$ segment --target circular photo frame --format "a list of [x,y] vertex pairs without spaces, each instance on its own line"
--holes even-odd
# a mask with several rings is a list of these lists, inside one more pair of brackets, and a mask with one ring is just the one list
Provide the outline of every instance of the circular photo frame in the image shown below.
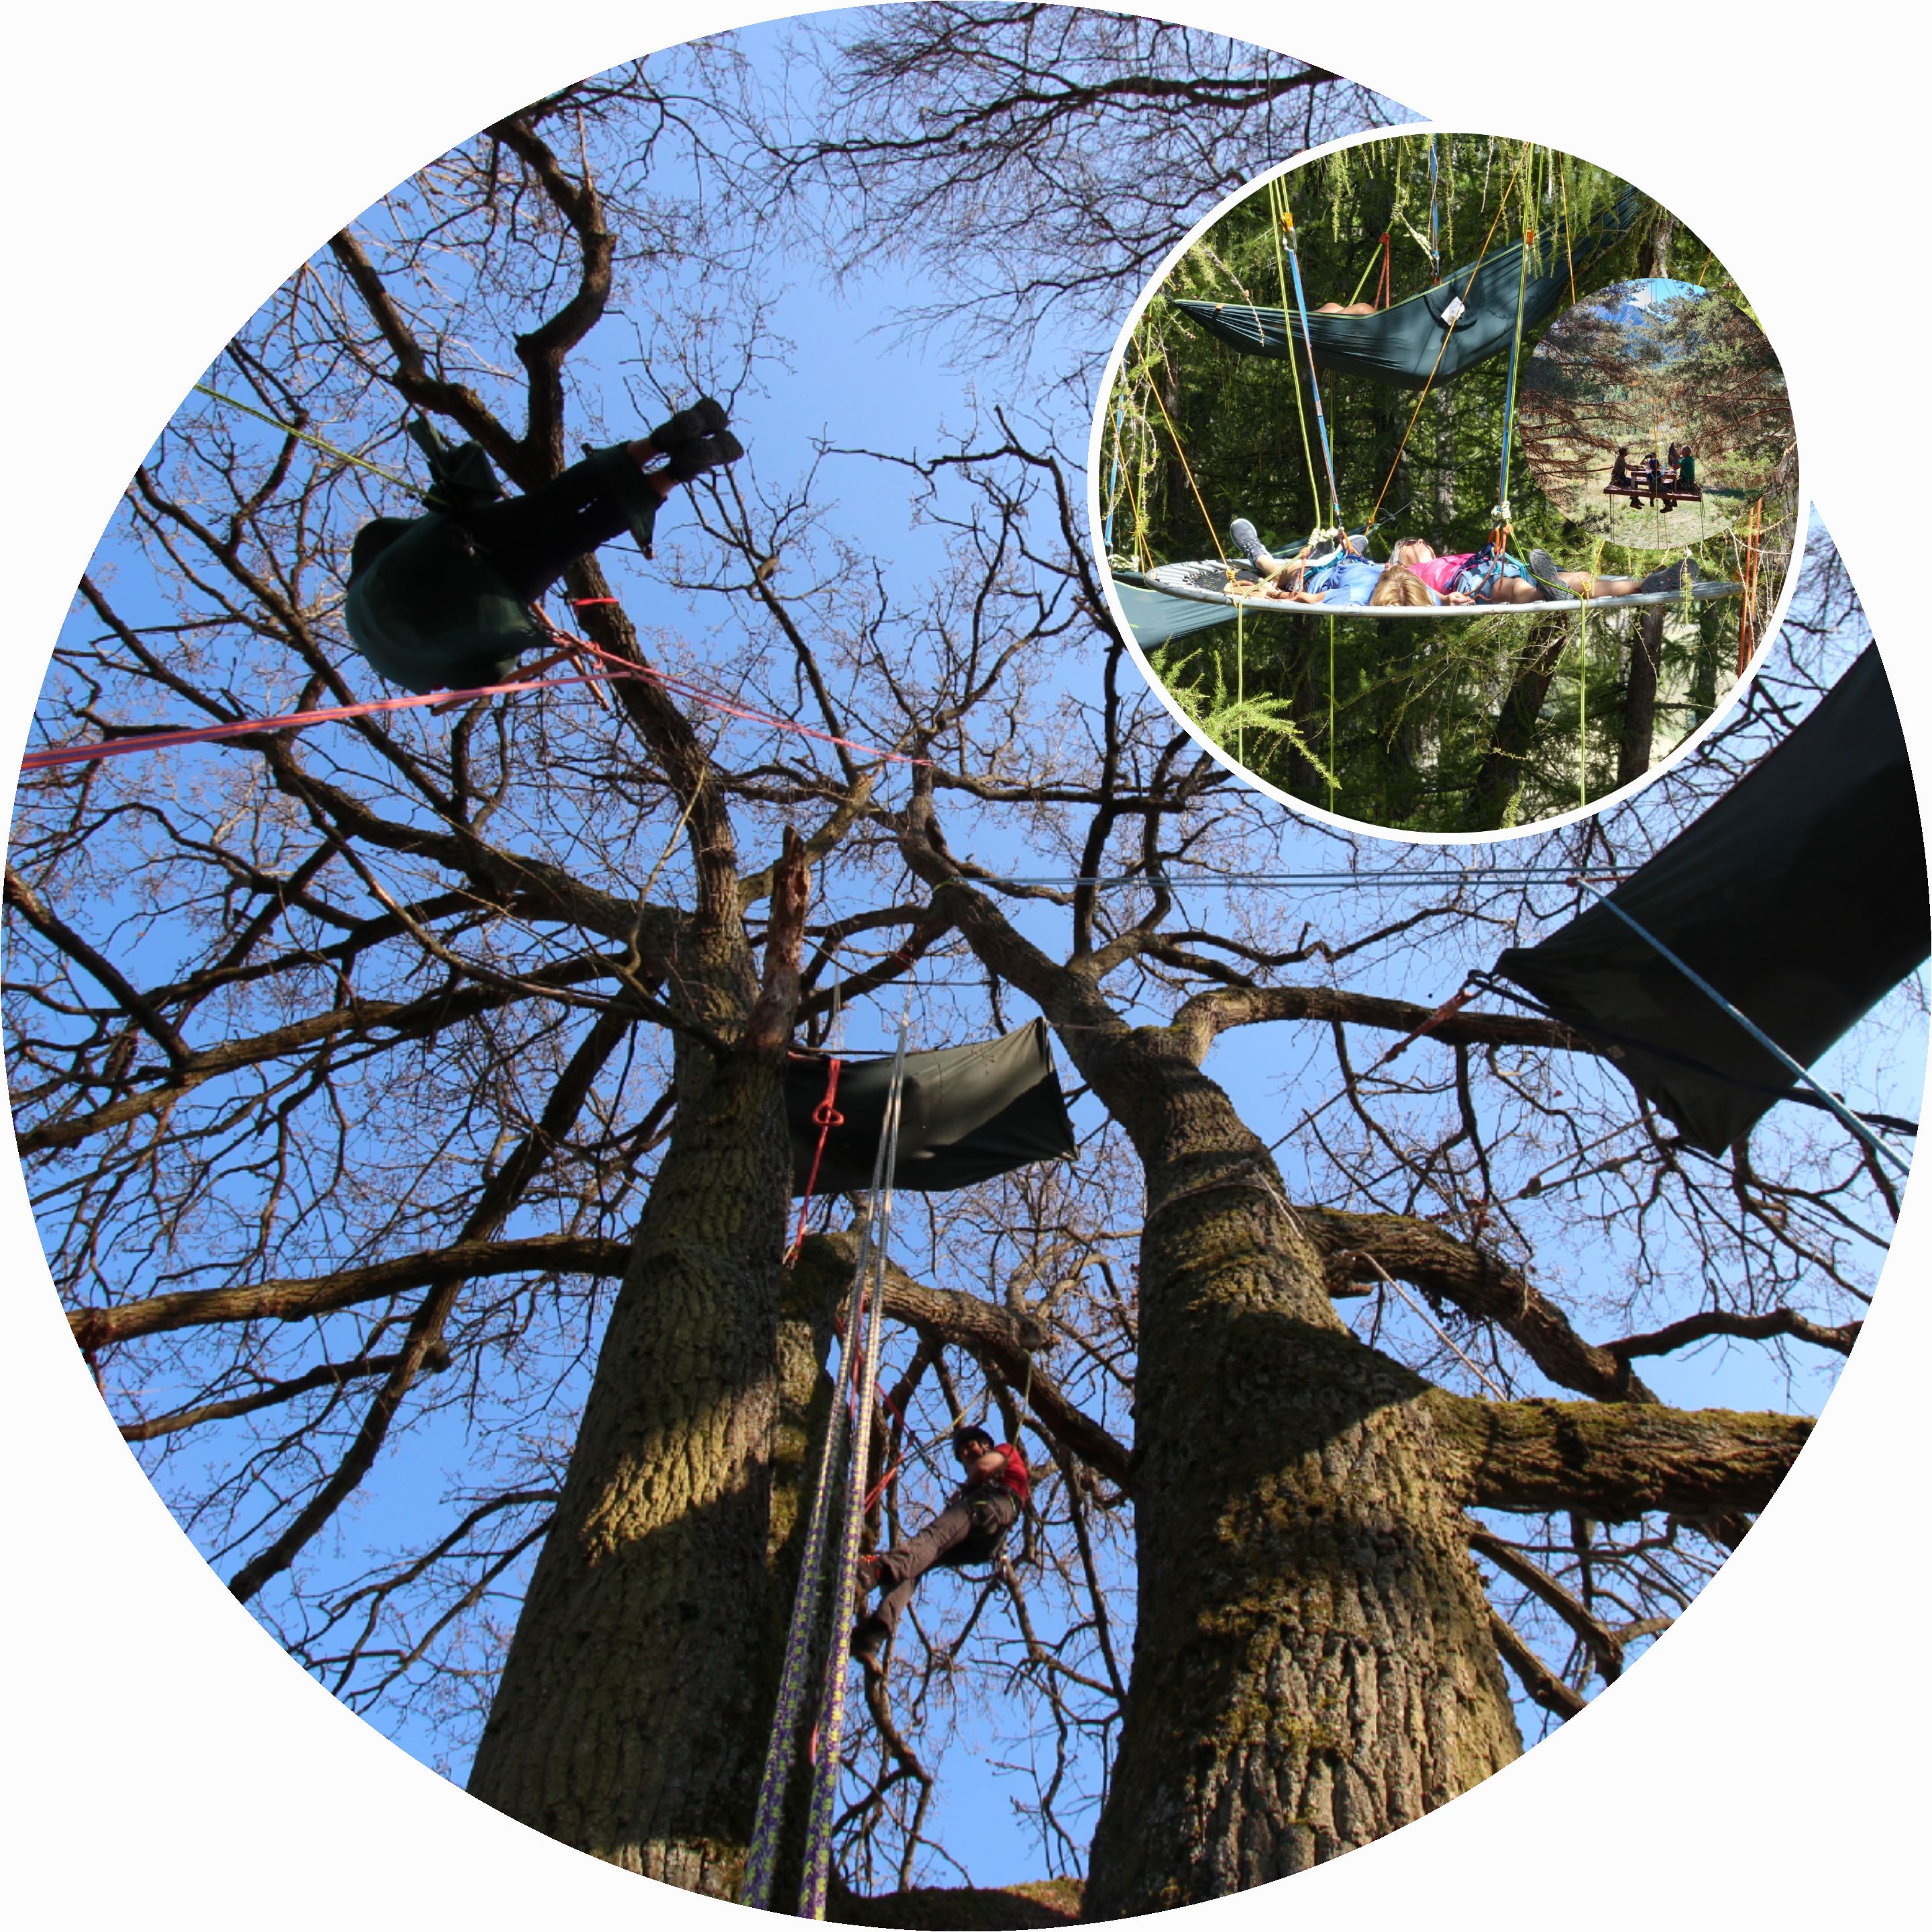
[[[1334,821],[1432,840],[1481,841],[1570,821],[1642,784],[1695,743],[1741,690],[1780,614],[1804,526],[1784,376],[1714,251],[1629,182],[1569,153],[1485,135],[1423,130],[1344,140],[1249,184],[1184,238],[1144,293],[1110,360],[1093,434],[1091,514],[1116,616],[1168,709],[1222,762],[1284,803]],[[1745,342],[1774,402],[1730,463],[1736,482],[1706,466],[1709,513],[1658,481],[1657,505],[1638,532],[1546,481],[1563,325],[1604,290],[1657,285],[1697,290],[1693,358],[1707,388]],[[1682,442],[1718,448],[1716,398],[1694,410],[1674,390]]]

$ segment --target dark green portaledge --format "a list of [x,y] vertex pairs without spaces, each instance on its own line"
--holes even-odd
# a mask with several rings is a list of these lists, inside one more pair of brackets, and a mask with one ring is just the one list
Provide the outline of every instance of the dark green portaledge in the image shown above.
[[[1309,314],[1305,337],[1299,317],[1294,319],[1294,356],[1311,355],[1317,369],[1354,373],[1395,386],[1414,388],[1450,381],[1468,368],[1510,348],[1517,328],[1518,287],[1525,244],[1520,240],[1456,269],[1432,287],[1369,316]],[[1582,278],[1586,266],[1611,248],[1635,224],[1641,204],[1636,195],[1628,194],[1579,231],[1567,249],[1560,227],[1533,244],[1528,275],[1522,291],[1522,326],[1526,338],[1579,292],[1588,292],[1594,284]],[[1291,355],[1290,315],[1285,310],[1234,302],[1174,301],[1172,304],[1214,336],[1244,353],[1279,357]],[[1465,310],[1451,330],[1441,318],[1458,297]]]
[[[1055,1072],[1047,1026],[1037,1019],[1026,1028],[989,1042],[906,1055],[898,1158],[892,1183],[897,1188],[934,1192],[961,1188],[1036,1162],[1073,1157],[1078,1149]],[[893,1062],[889,1058],[841,1062],[834,1106],[844,1120],[828,1133],[813,1192],[821,1195],[869,1188],[884,1124]],[[805,1194],[821,1134],[812,1117],[827,1095],[828,1055],[794,1054],[786,1066],[784,1097],[792,1152],[794,1195]]]

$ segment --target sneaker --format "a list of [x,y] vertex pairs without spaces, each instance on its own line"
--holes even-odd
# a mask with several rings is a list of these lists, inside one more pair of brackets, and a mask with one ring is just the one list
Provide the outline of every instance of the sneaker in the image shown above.
[[1532,580],[1552,599],[1561,601],[1574,601],[1574,593],[1562,580],[1556,563],[1546,551],[1534,548],[1527,553],[1527,563]]
[[728,430],[719,430],[709,435],[682,443],[673,453],[668,472],[676,482],[688,482],[700,473],[734,463],[745,455],[743,447]]
[[1274,568],[1275,560],[1260,544],[1255,526],[1246,518],[1235,518],[1228,527],[1228,536],[1237,549],[1261,574],[1266,575]]
[[1682,592],[1689,589],[1693,580],[1690,561],[1685,558],[1672,564],[1660,567],[1640,580],[1638,594]]
[[729,420],[726,407],[713,398],[702,396],[694,404],[676,412],[650,433],[650,440],[659,453],[668,454],[682,445],[712,436],[725,429]]
[[884,1572],[884,1557],[880,1553],[861,1554],[856,1560],[855,1576],[857,1589],[862,1597],[878,1587]]

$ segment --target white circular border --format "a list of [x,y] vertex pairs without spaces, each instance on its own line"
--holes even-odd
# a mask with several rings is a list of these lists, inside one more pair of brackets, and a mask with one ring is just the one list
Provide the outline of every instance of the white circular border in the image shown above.
[[[1865,1333],[1806,1452],[1742,1548],[1641,1665],[1550,1741],[1442,1812],[1294,1882],[1193,1909],[1232,1924],[1324,1907],[1358,1929],[1486,1927],[1525,1899],[1586,1932],[1622,1932],[1635,1912],[1671,1925],[1746,1919],[1768,1928],[1916,1927],[1922,1919],[1922,1747],[1932,1697],[1916,1658],[1932,1564],[1908,1526],[1922,1513],[1919,1363],[1932,1357],[1932,1253],[1912,1193]],[[634,1882],[492,1814],[420,1768],[307,1679],[221,1588],[149,1487],[88,1383],[61,1319],[15,1162],[0,1208],[15,1279],[1,1302],[14,1570],[0,1615],[15,1660],[10,1892],[26,1922],[86,1928],[178,1920],[262,1899],[283,1928],[527,1928],[536,1913],[588,1927],[739,1923],[729,1907]],[[16,644],[0,676],[10,743],[23,744],[50,638],[130,469],[194,375],[296,258],[421,161],[545,86],[696,34],[787,13],[725,0],[587,0],[549,11],[475,0],[452,42],[446,10],[421,0],[338,0],[326,14],[192,0],[164,8],[104,4],[14,16],[14,259],[35,268],[3,320],[20,366],[47,366],[50,302],[58,301],[59,365],[87,381],[16,385],[6,494]],[[1333,9],[1294,22],[1291,50],[1409,103],[1574,151],[1630,152],[1698,232],[1730,224],[1730,260],[1787,363],[1831,407],[1801,428],[1815,488],[1879,637],[1905,639],[1924,596],[1893,515],[1928,434],[1926,406],[1876,363],[1848,364],[1814,292],[1801,238],[1829,232],[1838,253],[1865,260],[1892,243],[1891,215],[1858,183],[1917,160],[1920,74],[1891,7],[1841,0],[1824,35],[1811,11],[1679,0],[1668,21],[1673,70],[1724,76],[1696,103],[1702,142],[1751,154],[1756,194],[1633,125],[1628,90],[1608,84],[1603,21],[1579,10],[1535,16],[1530,62],[1495,40],[1444,42],[1438,6],[1388,0],[1368,34]],[[1923,772],[1932,744],[1932,662],[1895,646],[1887,664]],[[1257,23],[1229,0],[1178,0],[1148,12],[1252,40]],[[1836,114],[1856,116],[1858,142],[1766,140]],[[1926,267],[1909,256],[1895,273],[1895,305],[1916,311]],[[291,127],[325,130],[324,144],[298,147]]]

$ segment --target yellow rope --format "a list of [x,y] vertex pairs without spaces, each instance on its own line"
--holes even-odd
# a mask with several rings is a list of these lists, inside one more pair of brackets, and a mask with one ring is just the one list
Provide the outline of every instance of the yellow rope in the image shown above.
[[1574,308],[1576,300],[1574,284],[1574,254],[1572,251],[1571,224],[1567,197],[1567,176],[1560,159],[1558,164],[1558,182],[1562,199],[1564,242],[1570,305]]
[[[1444,332],[1436,358],[1405,430],[1394,458],[1372,509],[1369,524],[1372,526],[1393,481],[1412,431],[1450,341],[1461,318],[1460,314]],[[1481,266],[1509,200],[1509,190],[1505,189],[1479,254],[1464,287],[1463,294],[1466,296]],[[1519,176],[1528,155],[1527,148],[1518,164],[1516,173]],[[1512,176],[1510,186],[1514,187],[1516,176]]]
[[1226,568],[1227,562],[1226,554],[1219,543],[1218,535],[1194,479],[1179,439],[1161,398],[1158,382],[1150,380],[1149,387],[1168,431],[1186,478],[1205,522],[1218,559]]
[[417,488],[410,478],[343,449],[310,433],[284,422],[261,410],[198,382],[193,386],[194,391],[261,422],[345,462],[410,490]]
[[[1270,224],[1274,241],[1284,329],[1288,343],[1292,380],[1310,488],[1311,528],[1321,524],[1321,491],[1309,439],[1305,409],[1300,388],[1299,366],[1294,358],[1292,314],[1288,298],[1282,216],[1286,212],[1285,196],[1279,193],[1279,178],[1269,182]],[[1312,343],[1307,347],[1312,364]]]

